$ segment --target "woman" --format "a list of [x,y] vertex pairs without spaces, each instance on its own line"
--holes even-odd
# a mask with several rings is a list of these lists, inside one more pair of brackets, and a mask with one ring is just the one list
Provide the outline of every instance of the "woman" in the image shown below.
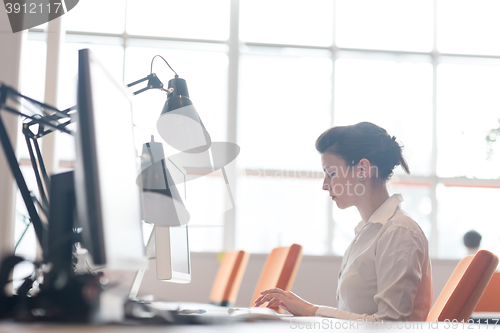
[[337,292],[338,308],[314,305],[302,299],[293,293],[276,288],[261,291],[262,296],[255,301],[255,307],[268,302],[267,307],[280,307],[295,315],[306,316],[323,316],[344,319],[374,321],[403,320],[424,321],[432,305],[432,292],[431,271],[427,240],[419,225],[400,209],[399,204],[403,200],[400,194],[389,196],[386,183],[393,173],[393,169],[399,165],[409,174],[409,169],[406,161],[402,154],[402,147],[383,129],[369,122],[363,122],[355,125],[334,127],[326,131],[317,139],[316,149],[320,152],[325,176],[323,187],[341,210],[355,205],[361,216],[361,221],[355,229],[355,237],[346,251],[340,269]]

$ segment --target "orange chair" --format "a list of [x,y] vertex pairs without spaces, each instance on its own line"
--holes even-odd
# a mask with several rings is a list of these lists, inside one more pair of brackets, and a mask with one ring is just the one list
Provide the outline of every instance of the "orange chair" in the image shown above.
[[294,244],[289,247],[283,247],[275,248],[268,256],[262,271],[252,298],[250,306],[254,306],[254,301],[260,296],[260,292],[263,290],[276,287],[288,291],[292,288],[296,275],[302,259],[302,245]]
[[485,250],[481,250],[475,255],[467,256],[460,261],[447,282],[428,315],[426,321],[439,321],[450,320],[467,321],[472,313],[488,284],[498,264],[499,260],[497,256],[490,252]]
[[500,312],[500,272],[494,272],[494,273],[482,296],[473,312]]
[[244,251],[231,251],[226,253],[225,253],[214,282],[212,288],[209,299],[211,304],[223,306],[234,306],[248,262],[250,254]]

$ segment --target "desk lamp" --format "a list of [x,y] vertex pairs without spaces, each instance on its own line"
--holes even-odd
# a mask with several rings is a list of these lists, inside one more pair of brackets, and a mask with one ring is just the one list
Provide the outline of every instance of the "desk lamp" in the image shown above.
[[[167,99],[157,122],[157,129],[163,140],[181,152],[168,157],[170,162],[188,172],[188,176],[176,177],[172,178],[174,185],[198,178],[218,170],[222,171],[228,194],[233,208],[235,207],[234,198],[230,186],[228,176],[224,167],[231,162],[238,156],[240,149],[238,145],[228,142],[212,142],[209,134],[190,100],[186,81],[178,76],[165,59],[162,58],[174,73],[175,77],[168,82]],[[164,88],[154,80],[150,86]],[[130,85],[143,81],[139,80]]]
[[[183,152],[192,153],[196,153],[206,151],[211,145],[211,138],[202,122],[189,97],[186,81],[178,76],[178,75],[163,57],[157,55],[152,58],[150,75],[127,85],[129,87],[148,80],[148,86],[133,93],[136,95],[150,89],[159,89],[167,92],[167,99],[157,122],[157,128],[160,135],[169,145]],[[174,73],[175,77],[168,82],[168,88],[164,90],[163,85],[156,75],[152,72],[153,62],[156,57],[160,57]]]
[[[238,156],[240,149],[238,145],[228,142],[212,142],[209,134],[190,100],[186,81],[178,76],[177,74],[163,57],[157,55],[152,58],[150,75],[128,85],[129,87],[148,80],[148,86],[134,93],[138,94],[149,89],[159,89],[167,92],[167,98],[157,123],[157,129],[163,140],[181,152],[167,158],[171,163],[187,171],[189,175],[176,176],[172,178],[174,184],[178,184],[204,176],[217,170],[221,170],[223,175],[229,198],[233,209],[235,205],[234,197],[231,190],[229,178],[224,167],[231,162]],[[160,57],[174,73],[175,77],[168,82],[168,88],[164,90],[162,82],[152,72],[153,61],[156,57]]]

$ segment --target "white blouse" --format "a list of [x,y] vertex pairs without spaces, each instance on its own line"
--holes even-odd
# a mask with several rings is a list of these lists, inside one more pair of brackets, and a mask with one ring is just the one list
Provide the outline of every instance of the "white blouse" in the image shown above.
[[428,242],[423,232],[416,222],[409,217],[398,205],[404,200],[400,194],[395,194],[385,201],[370,218],[367,223],[360,222],[355,229],[355,237],[346,251],[341,266],[337,292],[338,308],[320,306],[316,312],[316,316],[333,317],[343,319],[374,321],[425,321],[432,304],[432,290],[431,269],[428,248]]

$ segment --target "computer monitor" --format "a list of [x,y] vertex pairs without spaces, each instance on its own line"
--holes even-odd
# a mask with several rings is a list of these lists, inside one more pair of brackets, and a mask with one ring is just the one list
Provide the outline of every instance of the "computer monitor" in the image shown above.
[[135,270],[147,267],[147,260],[144,249],[141,221],[140,190],[136,183],[138,168],[134,143],[131,102],[125,86],[114,79],[87,48],[79,51],[79,63],[77,101],[76,159],[75,164],[75,185],[78,221],[82,227],[82,238],[84,247],[89,251],[94,265],[106,265],[106,269]]
[[178,283],[189,283],[191,280],[191,274],[188,229],[187,225],[184,226],[166,227],[155,226],[155,241],[157,277],[159,280]]

